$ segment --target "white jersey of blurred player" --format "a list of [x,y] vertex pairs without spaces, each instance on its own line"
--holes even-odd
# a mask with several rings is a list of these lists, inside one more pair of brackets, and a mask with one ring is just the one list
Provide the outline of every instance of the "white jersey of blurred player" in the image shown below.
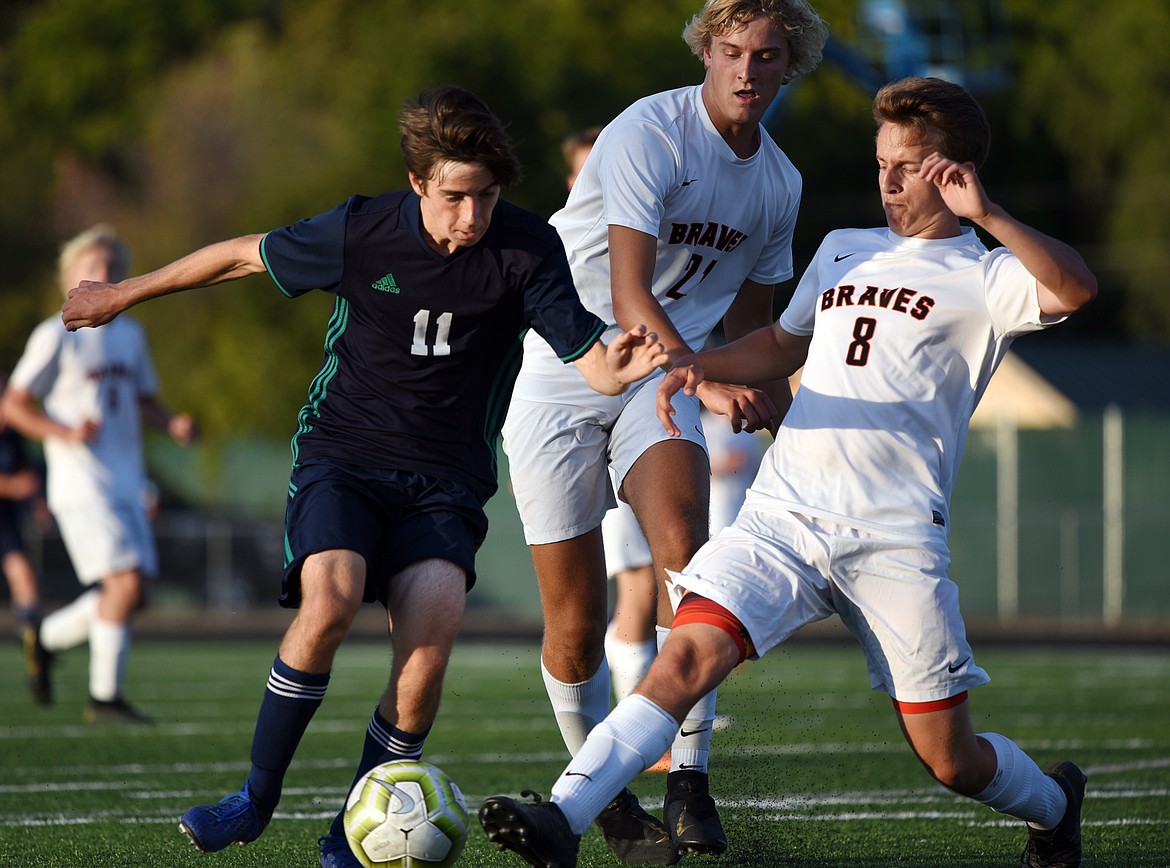
[[76,428],[88,419],[101,425],[96,438],[84,444],[49,437],[44,444],[47,469],[47,503],[59,522],[79,579],[88,585],[113,572],[136,567],[147,575],[156,572],[157,558],[153,539],[145,520],[132,522],[142,532],[121,551],[98,550],[97,541],[111,536],[90,526],[93,521],[105,522],[94,509],[128,511],[145,517],[141,497],[147,483],[144,465],[139,401],[157,394],[158,382],[142,326],[123,316],[100,328],[69,333],[56,315],[36,327],[10,380],[13,386],[26,390],[42,402],[44,414],[65,427]]
[[[607,245],[609,225],[624,226],[658,238],[653,294],[690,348],[698,350],[727,310],[745,280],[772,285],[792,277],[791,239],[801,192],[800,174],[761,126],[759,149],[745,160],[735,156],[712,124],[701,97],[701,85],[659,93],[636,102],[602,131],[563,208],[551,218],[566,247],[577,288],[585,306],[609,324],[605,341],[622,331],[614,321]],[[604,461],[597,469],[592,494],[570,495],[548,481],[558,477],[551,466],[564,459],[528,446],[529,423],[523,402],[564,404],[596,409],[599,415],[615,419],[646,385],[612,399],[591,391],[576,370],[569,370],[532,330],[525,337],[524,359],[504,433],[505,449],[526,459],[512,462],[512,481],[529,545],[568,539],[599,526],[612,499],[607,498]],[[647,404],[644,424],[629,432],[617,425],[608,440],[608,457],[617,487],[644,449],[667,438]],[[687,425],[683,436],[705,446],[702,433]],[[697,399],[687,411],[681,395],[675,406],[697,417]],[[567,447],[577,453],[584,445],[577,441]]]
[[759,436],[743,431],[736,433],[727,425],[726,420],[715,416],[704,409],[701,414],[711,467],[710,514],[710,528],[713,535],[733,522],[744,501],[759,466],[764,449]]

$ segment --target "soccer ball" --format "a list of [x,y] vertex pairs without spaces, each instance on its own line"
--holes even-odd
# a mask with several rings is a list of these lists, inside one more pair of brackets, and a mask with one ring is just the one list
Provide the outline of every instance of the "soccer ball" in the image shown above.
[[464,796],[456,784],[439,768],[420,761],[394,761],[377,766],[357,781],[347,799],[344,817],[344,827],[350,847],[358,861],[367,868],[413,868],[417,866],[435,866],[445,868],[456,861],[466,842],[468,834],[468,811]]

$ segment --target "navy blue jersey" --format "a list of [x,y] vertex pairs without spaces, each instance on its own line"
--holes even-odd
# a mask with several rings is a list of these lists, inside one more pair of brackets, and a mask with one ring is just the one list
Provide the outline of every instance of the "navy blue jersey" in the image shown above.
[[324,364],[311,385],[292,444],[294,464],[321,461],[428,473],[467,484],[484,502],[496,491],[496,441],[520,366],[523,334],[531,327],[544,337],[566,363],[582,356],[604,331],[604,323],[583,308],[575,291],[563,246],[554,230],[540,217],[502,200],[496,205],[488,231],[478,243],[445,256],[430,248],[420,233],[420,199],[406,190],[373,198],[355,196],[328,212],[267,233],[260,246],[266,268],[283,293],[292,297],[317,288],[337,295],[325,342]]

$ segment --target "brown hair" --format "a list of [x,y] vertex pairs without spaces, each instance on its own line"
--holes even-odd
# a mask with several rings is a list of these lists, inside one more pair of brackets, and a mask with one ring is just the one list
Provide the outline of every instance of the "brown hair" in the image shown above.
[[934,134],[937,138],[938,149],[945,156],[958,162],[969,162],[980,168],[987,156],[990,144],[990,125],[979,103],[962,86],[938,78],[926,77],[909,77],[885,85],[876,93],[873,104],[873,118],[879,126],[886,123],[914,129],[924,138]]
[[706,0],[702,9],[690,19],[683,31],[682,37],[696,56],[702,58],[704,53],[719,36],[744,26],[761,16],[770,18],[787,37],[793,70],[785,81],[790,81],[812,71],[819,64],[828,35],[828,26],[805,0]]
[[433,179],[437,168],[442,162],[475,163],[483,165],[503,188],[517,184],[522,175],[520,163],[513,153],[504,125],[479,97],[459,87],[446,86],[422,95],[404,105],[399,115],[402,150],[407,169],[424,183]]

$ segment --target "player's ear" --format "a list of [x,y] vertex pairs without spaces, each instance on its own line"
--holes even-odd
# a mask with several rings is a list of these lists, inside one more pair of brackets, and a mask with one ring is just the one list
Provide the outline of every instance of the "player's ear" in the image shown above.
[[409,181],[413,190],[418,196],[422,197],[425,195],[426,187],[426,182],[412,172],[408,172]]

